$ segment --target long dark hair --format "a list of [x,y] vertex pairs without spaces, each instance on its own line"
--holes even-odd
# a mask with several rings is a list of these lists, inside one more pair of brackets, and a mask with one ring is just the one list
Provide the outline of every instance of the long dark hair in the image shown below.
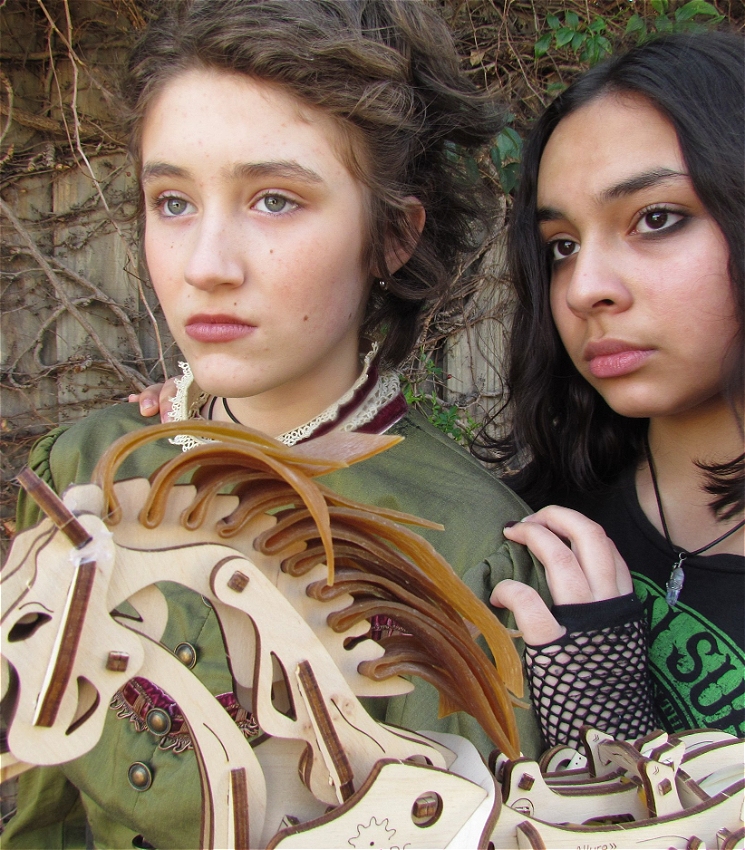
[[[503,124],[503,109],[462,74],[452,36],[442,19],[426,3],[386,0],[165,0],[133,53],[122,91],[128,113],[131,154],[139,166],[141,125],[149,104],[168,82],[189,69],[206,68],[241,74],[277,85],[307,105],[330,115],[341,131],[344,163],[371,191],[368,231],[368,265],[371,277],[381,278],[384,286],[372,285],[363,332],[382,338],[382,354],[391,366],[403,361],[415,344],[422,305],[445,295],[463,259],[490,228],[496,205],[485,186],[471,178],[464,153],[474,153],[493,138]],[[417,246],[407,263],[393,274],[386,269],[385,246],[390,242]],[[410,231],[406,196],[416,196],[427,213],[422,237]]]
[[[736,34],[711,32],[694,36],[670,35],[645,44],[590,70],[554,100],[536,124],[525,146],[521,181],[514,205],[508,239],[510,274],[518,298],[507,353],[506,402],[491,421],[507,413],[512,431],[505,437],[491,436],[487,426],[473,451],[483,458],[503,464],[509,482],[534,508],[551,501],[561,501],[566,493],[598,490],[641,456],[649,420],[628,418],[615,413],[575,369],[562,344],[552,318],[549,300],[550,268],[546,248],[540,237],[536,213],[537,181],[541,156],[549,138],[561,119],[594,100],[607,94],[626,92],[643,96],[673,124],[695,191],[724,236],[729,250],[728,268],[739,325],[736,349],[726,364],[723,390],[737,416],[743,411],[743,301],[745,297],[745,235],[744,40]],[[744,455],[725,464],[703,466],[714,512],[725,519],[742,508]]]

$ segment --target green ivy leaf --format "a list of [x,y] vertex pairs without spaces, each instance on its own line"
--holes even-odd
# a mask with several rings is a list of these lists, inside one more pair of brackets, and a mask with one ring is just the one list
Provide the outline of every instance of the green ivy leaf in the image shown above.
[[588,29],[593,33],[598,34],[607,30],[607,25],[605,19],[601,17],[596,17],[589,25]]
[[515,159],[520,158],[522,147],[522,140],[519,134],[511,127],[505,127],[499,134],[497,138],[497,147],[502,161],[510,158]]
[[574,35],[571,42],[571,47],[575,52],[579,50],[585,42],[588,37],[586,33],[581,33],[577,32]]
[[718,17],[719,13],[713,5],[705,0],[691,0],[684,5],[676,10],[675,15],[675,20],[681,22],[686,21],[698,15],[704,15],[712,17]]
[[557,30],[560,26],[560,21],[558,17],[554,15],[548,15],[546,20],[549,27],[553,30]]
[[462,155],[462,149],[457,145],[449,141],[445,141],[445,151],[447,159],[451,162],[456,163],[460,162]]
[[596,40],[594,39],[590,39],[579,57],[581,61],[586,62],[591,65],[597,64],[601,56],[601,52]]
[[646,24],[643,18],[635,12],[631,17],[627,23],[625,30],[625,34],[639,33],[640,34],[646,34],[647,30]]
[[658,33],[665,33],[673,31],[673,23],[667,16],[661,15],[656,18],[654,22],[655,27]]
[[599,36],[595,39],[598,49],[598,59],[600,59],[610,55],[613,50],[612,44],[609,39],[603,36]]
[[580,21],[579,16],[575,13],[571,11],[566,11],[564,18],[564,26],[576,30],[579,25]]
[[711,29],[711,25],[718,23],[724,18],[722,16],[717,18],[710,18],[708,23],[688,21],[678,24],[678,27],[687,33],[698,34],[709,31]]
[[518,181],[520,166],[518,162],[513,162],[503,167],[500,171],[500,183],[505,194],[510,194],[515,188]]
[[558,48],[568,45],[574,37],[575,31],[566,27],[563,27],[556,32],[556,44]]
[[551,96],[557,95],[563,91],[567,88],[567,84],[562,82],[551,82],[546,87],[546,93]]
[[651,0],[651,6],[659,15],[663,15],[667,13],[668,7],[668,0]]
[[543,56],[548,52],[551,43],[552,33],[545,33],[535,44],[534,49],[534,54],[535,58],[539,58]]

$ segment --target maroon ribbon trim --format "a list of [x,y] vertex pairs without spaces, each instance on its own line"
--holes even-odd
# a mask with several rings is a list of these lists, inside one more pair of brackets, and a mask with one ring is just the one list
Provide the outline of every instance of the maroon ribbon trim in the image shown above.
[[[188,733],[188,728],[184,717],[175,701],[164,691],[158,686],[148,680],[141,677],[135,677],[127,682],[119,693],[132,711],[144,724],[149,711],[155,708],[165,711],[171,719],[172,725],[169,735],[174,736]],[[236,697],[232,692],[215,695],[215,698],[230,715],[235,722],[239,722],[250,714],[241,706]]]
[[[356,390],[350,401],[340,407],[334,420],[323,424],[316,429],[306,438],[298,440],[296,444],[303,443],[327,434],[352,415],[363,403],[378,382],[379,376],[378,362],[376,359],[371,365],[365,382]],[[378,434],[383,433],[406,414],[408,406],[403,393],[399,392],[397,396],[381,408],[372,420],[355,429],[359,433]]]

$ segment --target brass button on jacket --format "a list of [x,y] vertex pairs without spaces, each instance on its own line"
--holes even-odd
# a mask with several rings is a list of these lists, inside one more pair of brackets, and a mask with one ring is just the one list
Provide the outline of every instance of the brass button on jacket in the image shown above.
[[151,733],[159,737],[168,734],[172,727],[172,720],[169,714],[163,709],[157,708],[153,708],[148,711],[145,720],[146,726]]
[[128,781],[133,788],[138,791],[145,791],[149,789],[152,784],[153,778],[151,769],[145,764],[141,762],[135,762],[128,768]]
[[178,645],[175,650],[175,655],[189,670],[195,666],[197,659],[197,654],[195,649],[189,642],[183,642]]

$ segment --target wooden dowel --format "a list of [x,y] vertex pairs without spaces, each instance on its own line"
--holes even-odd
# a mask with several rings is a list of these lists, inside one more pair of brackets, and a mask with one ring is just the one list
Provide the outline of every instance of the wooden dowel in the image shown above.
[[55,722],[62,698],[67,688],[73,669],[85,617],[95,578],[96,566],[94,562],[87,562],[80,565],[72,592],[71,602],[63,628],[63,632],[53,671],[46,690],[41,697],[41,703],[37,718],[34,722],[34,726],[51,727]]
[[18,474],[17,480],[26,492],[78,550],[86,545],[92,538],[88,531],[81,524],[56,493],[35,473],[28,466]]
[[245,768],[231,769],[231,793],[233,810],[234,832],[234,844],[235,850],[250,850],[249,835],[249,818],[247,778]]
[[339,792],[343,800],[348,799],[354,792],[352,768],[334,726],[324,701],[323,696],[310,663],[306,660],[299,662],[297,672],[300,683],[307,697],[308,704],[338,776],[339,782]]

